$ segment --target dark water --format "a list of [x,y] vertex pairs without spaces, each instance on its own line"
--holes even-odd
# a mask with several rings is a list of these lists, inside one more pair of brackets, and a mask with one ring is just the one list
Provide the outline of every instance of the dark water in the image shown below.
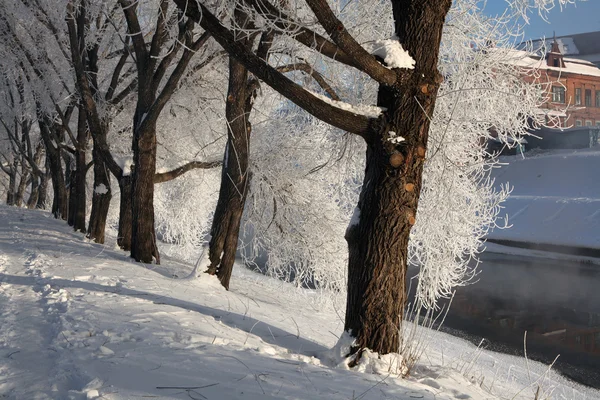
[[523,335],[527,330],[527,353],[530,358],[550,364],[559,353],[560,355],[554,369],[581,383],[600,389],[600,266],[595,265],[488,253],[483,255],[479,268],[480,272],[475,283],[465,287],[458,288],[442,330],[468,339],[477,344],[485,337],[487,349],[523,356]]

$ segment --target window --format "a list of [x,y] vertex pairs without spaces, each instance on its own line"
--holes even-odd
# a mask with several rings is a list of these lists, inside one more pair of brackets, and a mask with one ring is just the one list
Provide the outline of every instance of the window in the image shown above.
[[582,125],[582,120],[576,120],[576,125],[577,127],[581,127]]
[[553,86],[552,89],[552,101],[556,103],[565,103],[565,88],[563,87],[557,86]]
[[[576,88],[575,91],[575,105],[581,105],[581,88]],[[600,92],[596,92],[597,94]]]
[[586,120],[585,123],[585,125],[589,127],[593,126],[593,121],[589,120]]
[[587,107],[591,107],[592,105],[592,93],[591,89],[586,89],[585,92],[585,106]]
[[600,127],[600,121],[596,121],[595,125],[597,126],[595,127]]
[[596,103],[596,107],[600,107],[600,90],[596,90],[595,93]]

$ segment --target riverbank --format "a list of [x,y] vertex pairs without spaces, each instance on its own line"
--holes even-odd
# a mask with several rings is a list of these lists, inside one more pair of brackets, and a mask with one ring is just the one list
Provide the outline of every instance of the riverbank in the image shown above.
[[600,257],[600,186],[598,182],[598,171],[600,171],[600,151],[596,149],[584,149],[582,150],[562,150],[542,151],[536,150],[517,156],[501,157],[502,167],[494,170],[492,176],[497,187],[508,185],[512,188],[511,194],[505,203],[499,217],[501,221],[508,215],[508,226],[503,229],[498,228],[487,235],[486,251],[510,254],[516,254],[554,258],[578,259],[584,262],[597,263],[596,259]]

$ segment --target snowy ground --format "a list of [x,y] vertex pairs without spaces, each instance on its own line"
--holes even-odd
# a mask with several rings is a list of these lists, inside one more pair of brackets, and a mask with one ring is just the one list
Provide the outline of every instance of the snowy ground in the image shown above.
[[[504,204],[505,209],[500,215],[508,214],[510,229],[497,229],[488,236],[489,238],[555,245],[576,246],[600,250],[600,186],[598,182],[598,174],[600,170],[600,150],[595,149],[572,150],[532,151],[520,156],[501,157],[501,161],[508,164],[499,169],[494,170],[492,175],[496,180],[496,185],[508,183],[514,188],[509,198]],[[501,248],[495,249],[489,248],[493,251],[501,251]]]
[[170,259],[163,259],[163,266],[146,266],[132,262],[112,244],[105,246],[89,243],[62,222],[55,220],[47,213],[0,206],[0,398],[21,399],[266,399],[543,399],[600,399],[600,393],[569,382],[553,372],[544,375],[546,366],[523,359],[483,351],[460,339],[424,329],[418,332],[431,343],[409,379],[401,379],[389,373],[371,374],[367,365],[360,372],[332,365],[333,354],[326,351],[334,346],[342,329],[340,312],[311,291],[301,290],[237,267],[233,277],[231,291],[225,292],[214,279],[207,277],[196,280],[184,279],[193,267]]

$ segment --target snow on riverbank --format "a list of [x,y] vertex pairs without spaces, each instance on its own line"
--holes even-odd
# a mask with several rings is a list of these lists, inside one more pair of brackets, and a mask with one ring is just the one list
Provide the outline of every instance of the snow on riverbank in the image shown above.
[[496,180],[496,185],[509,183],[514,189],[504,205],[501,216],[508,214],[510,229],[497,229],[488,235],[489,239],[506,240],[553,245],[573,246],[600,249],[600,186],[597,181],[600,168],[600,151],[596,149],[575,150],[533,151],[520,156],[501,157],[501,162],[509,164],[493,171],[492,175]]
[[188,275],[194,266],[166,258],[161,266],[147,266],[131,262],[125,254],[114,248],[114,238],[108,246],[93,244],[47,213],[0,206],[0,397],[12,399],[130,399],[147,398],[170,399],[436,399],[533,399],[539,385],[539,398],[572,399],[600,399],[600,393],[569,382],[553,372],[545,375],[546,366],[514,357],[481,351],[461,339],[423,329],[419,333],[428,336],[431,344],[411,377],[404,380],[388,374],[374,375],[329,366],[324,355],[336,342],[342,331],[341,312],[319,300],[317,295],[236,267],[230,292],[223,290],[215,279],[204,275],[198,280],[178,279]]

